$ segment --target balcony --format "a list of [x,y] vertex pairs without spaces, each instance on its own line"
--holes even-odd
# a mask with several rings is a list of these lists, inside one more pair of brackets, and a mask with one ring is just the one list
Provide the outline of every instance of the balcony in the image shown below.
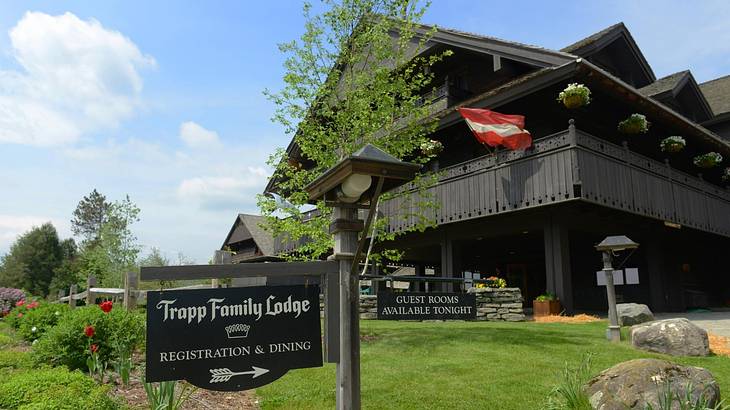
[[[535,140],[533,149],[524,152],[502,151],[495,155],[481,157],[442,169],[438,184],[428,190],[438,205],[427,217],[434,218],[437,224],[445,224],[562,202],[579,200],[730,237],[730,192],[700,179],[672,168],[665,164],[573,128]],[[381,205],[382,212],[390,217],[390,231],[405,231],[416,225],[418,210],[414,195],[401,195]]]
[[420,100],[418,105],[423,105],[430,100],[436,112],[438,111],[454,105],[459,102],[463,101],[472,95],[470,92],[449,84],[448,83],[444,83],[421,96]]

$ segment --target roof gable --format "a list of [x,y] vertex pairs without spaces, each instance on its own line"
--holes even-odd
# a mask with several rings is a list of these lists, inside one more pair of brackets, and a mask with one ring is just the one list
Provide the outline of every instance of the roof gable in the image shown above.
[[593,63],[605,69],[635,87],[642,87],[654,82],[656,78],[649,64],[624,23],[620,22],[585,38],[562,49],[563,52],[574,54],[587,59]]
[[659,101],[676,109],[689,118],[697,122],[702,122],[712,118],[713,114],[709,104],[689,70],[684,70],[664,77],[638,90],[641,94]]
[[239,214],[229,232],[221,248],[222,249],[231,244],[247,240],[252,239],[265,256],[270,256],[274,254],[274,243],[273,236],[260,225],[264,222],[264,217],[256,215],[246,214]]
[[[539,67],[544,67],[561,65],[575,59],[575,56],[565,52],[552,50],[536,46],[500,39],[493,37],[451,29],[437,27],[431,38],[431,42],[498,56]],[[432,30],[435,26],[423,24],[419,30],[422,34]]]

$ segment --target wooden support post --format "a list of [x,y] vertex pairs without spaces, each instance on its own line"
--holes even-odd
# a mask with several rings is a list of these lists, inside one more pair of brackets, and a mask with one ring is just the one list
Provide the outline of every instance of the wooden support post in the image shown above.
[[[362,228],[362,224],[355,223],[357,218],[356,210],[351,208],[335,207],[333,213],[334,250],[333,255],[335,259],[339,261],[340,343],[340,359],[337,365],[337,410],[359,410],[361,406],[360,401],[360,350],[359,327],[359,276],[352,268],[352,264],[358,245],[358,230]],[[351,228],[359,225],[359,228]]]
[[69,298],[68,302],[69,306],[71,309],[75,308],[76,304],[76,299],[75,301],[74,297],[77,292],[78,287],[75,283],[70,286],[69,294]]
[[549,215],[547,221],[544,226],[544,239],[546,282],[546,290],[551,293],[557,295],[565,312],[569,314],[573,313],[572,279],[570,257],[568,233],[564,226],[557,222],[554,216]]
[[125,283],[123,301],[124,306],[127,311],[131,311],[136,308],[137,300],[138,278],[137,273],[131,271],[126,273],[125,279]]
[[339,276],[334,274],[322,275],[322,285],[324,297],[324,306],[325,310],[324,319],[324,353],[325,361],[329,363],[338,363],[340,358],[339,337],[340,328],[339,325]]
[[64,289],[60,289],[58,292],[58,299],[59,303],[60,301],[65,295],[65,291]]
[[[454,278],[454,254],[453,241],[448,236],[445,232],[441,244],[441,277],[448,278]],[[437,285],[441,292],[453,292],[453,283],[449,282],[442,282]]]
[[95,304],[95,296],[91,290],[91,289],[97,285],[97,281],[95,277],[90,275],[87,279],[87,292],[86,305],[89,306]]
[[[232,257],[231,252],[220,250],[216,250],[214,253],[213,263],[218,265],[223,264],[228,264],[232,263]],[[216,288],[220,287],[220,280],[216,278],[211,280],[211,287]]]

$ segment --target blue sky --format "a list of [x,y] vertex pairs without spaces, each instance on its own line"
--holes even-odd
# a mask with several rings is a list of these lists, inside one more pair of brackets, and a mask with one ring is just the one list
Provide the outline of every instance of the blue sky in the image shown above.
[[[64,238],[70,235],[70,216],[81,197],[95,188],[114,201],[127,194],[142,209],[141,220],[133,228],[145,250],[155,245],[175,261],[179,252],[203,264],[219,246],[238,212],[256,212],[255,194],[261,191],[270,171],[264,162],[271,151],[289,142],[281,127],[269,121],[274,109],[261,92],[267,88],[276,90],[281,86],[282,58],[275,44],[297,38],[303,27],[300,1],[17,1],[4,1],[0,11],[0,256],[6,251],[16,236],[33,226],[51,220]],[[700,82],[730,73],[730,2],[722,1],[490,1],[434,0],[423,22],[558,49],[619,21],[625,21],[658,77],[689,68]]]

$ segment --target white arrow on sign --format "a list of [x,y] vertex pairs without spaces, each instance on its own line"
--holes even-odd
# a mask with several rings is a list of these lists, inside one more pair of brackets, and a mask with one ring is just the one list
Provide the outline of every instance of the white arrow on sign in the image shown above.
[[242,375],[246,375],[250,374],[253,375],[252,378],[256,378],[270,371],[268,369],[260,368],[255,366],[251,366],[253,370],[249,371],[239,372],[233,372],[227,368],[209,369],[212,377],[209,383],[214,383],[225,382],[229,381],[232,377]]

